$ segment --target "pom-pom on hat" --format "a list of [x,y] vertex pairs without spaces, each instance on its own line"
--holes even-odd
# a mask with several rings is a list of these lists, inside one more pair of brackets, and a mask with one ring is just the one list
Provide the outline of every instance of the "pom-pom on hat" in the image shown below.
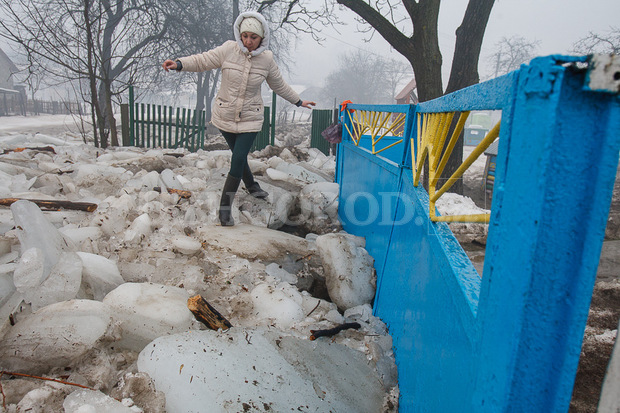
[[262,24],[257,18],[253,17],[247,17],[243,19],[240,25],[239,30],[240,33],[249,32],[254,33],[264,39],[264,29]]

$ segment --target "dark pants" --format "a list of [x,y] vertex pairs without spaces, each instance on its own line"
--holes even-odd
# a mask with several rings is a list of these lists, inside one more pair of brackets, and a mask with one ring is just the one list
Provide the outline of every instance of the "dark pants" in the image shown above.
[[232,176],[236,178],[242,178],[245,170],[250,171],[247,161],[247,156],[258,133],[259,132],[251,132],[238,134],[222,131],[220,130],[232,152],[231,167],[229,173]]

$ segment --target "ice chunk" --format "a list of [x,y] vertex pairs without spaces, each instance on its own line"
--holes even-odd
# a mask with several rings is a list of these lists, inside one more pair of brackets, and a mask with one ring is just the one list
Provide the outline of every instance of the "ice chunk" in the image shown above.
[[120,400],[126,400],[129,398],[146,413],[166,413],[165,408],[165,397],[163,393],[156,390],[152,379],[145,373],[138,372],[134,373],[129,372],[122,377],[110,392],[110,396]]
[[161,185],[160,181],[160,177],[159,173],[155,171],[152,171],[142,175],[138,174],[131,179],[127,181],[126,186],[133,188],[146,188],[152,190],[153,188]]
[[364,248],[358,247],[353,240],[343,234],[327,234],[318,237],[316,241],[317,247],[325,268],[325,276],[328,293],[332,301],[337,304],[341,311],[364,304],[371,304],[374,298],[376,286],[376,277],[373,266],[373,259]]
[[80,288],[82,273],[82,262],[75,252],[61,252],[56,262],[46,275],[45,270],[45,259],[43,251],[37,248],[30,248],[24,252],[14,272],[14,283],[16,288],[23,296],[25,301],[32,304],[32,308],[36,310],[47,305],[75,298]]
[[288,163],[292,163],[294,164],[298,162],[297,158],[288,148],[284,148],[281,152],[279,156],[281,159]]
[[201,250],[202,246],[200,242],[193,238],[186,236],[178,236],[172,239],[172,244],[173,248],[180,253],[188,255],[192,255],[196,253]]
[[211,412],[271,411],[280,412],[295,410],[318,412],[377,412],[381,410],[384,393],[378,376],[368,364],[364,354],[327,340],[310,341],[289,337],[278,331],[265,332],[249,329],[231,328],[225,332],[203,331],[190,332],[159,338],[145,348],[140,354],[138,360],[138,369],[149,374],[155,382],[157,389],[165,393],[167,411],[176,413],[191,412]]
[[267,265],[265,269],[266,273],[274,277],[280,281],[286,282],[290,284],[297,284],[297,276],[288,272],[284,269],[279,264],[275,263],[270,263],[272,264]]
[[82,262],[83,267],[82,274],[82,281],[86,291],[96,300],[100,301],[111,291],[125,282],[121,275],[115,262],[99,255],[83,252],[76,252]]
[[152,227],[153,223],[150,217],[146,212],[136,218],[132,223],[125,233],[124,240],[128,243],[132,244],[141,242],[143,239],[152,233]]
[[127,225],[127,214],[136,208],[135,200],[132,196],[125,194],[118,198],[112,197],[106,198],[97,210],[97,214],[93,219],[92,226],[100,225],[104,234],[108,236],[115,236],[126,229]]
[[44,268],[44,259],[43,252],[41,249],[33,247],[25,250],[22,254],[14,273],[14,283],[18,290],[22,291],[26,291],[37,288],[45,279]]
[[344,312],[344,316],[348,322],[355,322],[357,321],[368,322],[372,314],[372,307],[368,304],[364,304],[359,306],[350,308]]
[[121,321],[121,329],[122,337],[117,346],[135,351],[141,351],[143,347],[157,337],[188,330],[192,324],[193,315],[186,306],[189,295],[186,291],[180,288],[150,283],[125,283],[111,292],[104,298],[103,302],[113,308],[115,319]]
[[41,251],[43,260],[43,276],[46,277],[58,260],[61,251],[66,250],[71,250],[62,235],[53,224],[48,221],[43,213],[35,203],[25,200],[21,200],[11,204],[11,209],[17,229],[18,227],[17,236],[20,242],[22,251],[25,251],[31,248],[37,248]]
[[95,182],[103,177],[112,176],[120,176],[127,172],[125,169],[102,164],[92,164],[80,163],[75,166],[74,176],[75,181],[79,183],[84,183]]
[[93,226],[79,227],[72,226],[68,226],[60,229],[59,230],[63,236],[70,239],[76,246],[82,245],[85,241],[90,240],[94,241],[99,239],[102,235],[102,231],[101,228]]
[[0,307],[2,307],[10,298],[16,290],[16,288],[13,282],[13,278],[11,274],[0,274]]
[[163,183],[163,187],[181,190],[185,189],[177,176],[171,169],[166,169],[160,173],[160,179]]
[[283,257],[290,256],[302,257],[308,255],[308,241],[302,238],[279,231],[270,229],[241,224],[234,226],[233,230],[227,227],[215,226],[207,226],[197,229],[197,237],[203,240],[209,246],[227,250],[240,257],[251,259],[261,259],[268,262],[279,262]]
[[284,330],[290,329],[293,324],[304,320],[304,313],[302,309],[302,297],[298,290],[287,283],[281,283],[274,287],[271,285],[264,283],[256,286],[251,292],[252,301],[254,308],[253,314],[264,322],[274,325]]
[[58,303],[45,307],[28,316],[11,327],[0,342],[0,357],[4,369],[15,371],[36,374],[48,371],[52,367],[68,367],[74,361],[91,349],[98,340],[106,339],[113,340],[112,318],[109,307],[101,302],[86,300],[72,300]]
[[17,412],[56,412],[61,410],[61,404],[64,394],[62,390],[57,388],[53,388],[50,386],[43,386],[31,390],[27,392],[17,405]]
[[63,404],[64,410],[65,413],[135,413],[135,411],[112,398],[99,391],[85,389],[81,389],[73,392],[66,397]]
[[28,192],[38,178],[34,177],[28,180],[24,174],[20,174],[13,177],[9,188],[13,193],[24,192]]
[[304,186],[299,195],[299,203],[301,211],[301,216],[304,220],[305,227],[314,229],[319,229],[324,225],[337,222],[338,218],[338,205],[339,187],[338,183],[321,182]]
[[299,165],[282,162],[277,167],[275,173],[271,169],[267,169],[267,173],[271,179],[276,179],[298,184],[304,184],[322,182],[326,182],[325,178]]

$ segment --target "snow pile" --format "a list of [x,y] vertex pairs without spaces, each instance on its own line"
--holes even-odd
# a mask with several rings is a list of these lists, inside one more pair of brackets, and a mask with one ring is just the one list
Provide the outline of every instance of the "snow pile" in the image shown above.
[[[489,214],[490,210],[485,209],[478,207],[472,199],[466,196],[447,192],[442,195],[436,202],[437,209],[441,215],[449,216],[454,215],[464,215]],[[488,234],[488,225],[481,223],[449,223],[450,229],[461,243],[468,243],[473,241],[477,241],[484,245]]]
[[[230,151],[188,153],[182,150],[123,148],[97,149],[65,136],[17,134],[0,136],[0,148],[38,147],[43,143],[55,145],[54,152],[31,149],[5,153],[0,160],[0,193],[23,199],[0,211],[0,312],[3,322],[0,338],[0,370],[42,375],[87,387],[19,378],[1,381],[8,411],[178,412],[207,411],[287,410],[296,405],[314,411],[388,411],[397,404],[397,376],[390,337],[384,323],[372,315],[375,277],[363,240],[340,232],[337,219],[338,187],[333,183],[334,159],[304,145],[289,149],[269,147],[249,160],[259,182],[270,194],[266,200],[254,199],[241,186],[233,213],[238,224],[232,228],[220,227],[216,216],[219,198],[230,160]],[[198,323],[186,305],[189,297],[200,295],[235,327],[217,333]],[[28,198],[96,203],[95,212],[68,210],[44,211]],[[358,322],[361,328],[345,330],[332,337],[310,341],[311,331],[331,328],[346,322]],[[306,237],[275,230],[282,227],[291,228]],[[191,191],[187,199],[170,189]],[[269,179],[270,170],[277,172],[282,179]]]
[[326,274],[326,283],[330,298],[342,311],[364,304],[371,304],[375,294],[376,286],[376,276],[373,266],[373,260],[360,243],[360,238],[344,234],[327,234],[317,237],[316,244],[325,264]]

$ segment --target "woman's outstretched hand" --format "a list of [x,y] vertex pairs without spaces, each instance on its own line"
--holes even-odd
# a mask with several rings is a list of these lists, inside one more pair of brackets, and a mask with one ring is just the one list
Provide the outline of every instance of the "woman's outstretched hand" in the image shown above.
[[312,106],[315,106],[316,104],[315,102],[311,101],[302,101],[301,106],[310,109],[312,109]]
[[169,59],[163,62],[162,66],[167,72],[170,70],[176,70],[177,66],[177,63]]

